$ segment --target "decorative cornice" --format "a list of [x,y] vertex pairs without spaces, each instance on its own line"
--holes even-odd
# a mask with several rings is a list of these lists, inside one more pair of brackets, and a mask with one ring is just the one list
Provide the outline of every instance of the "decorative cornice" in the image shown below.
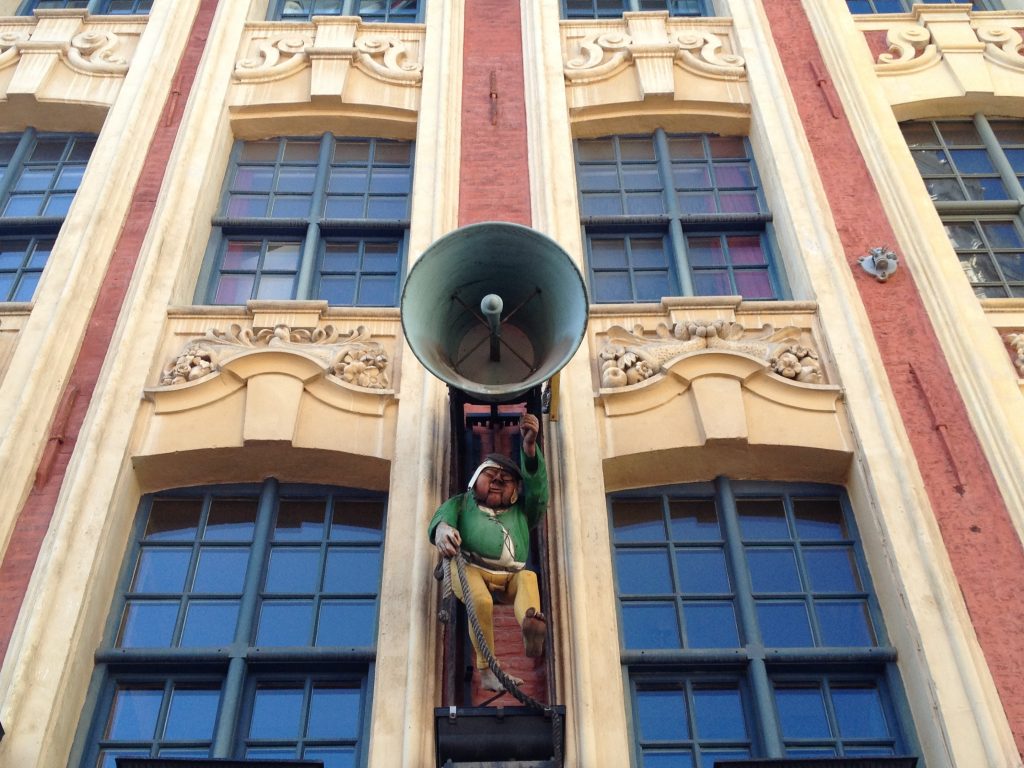
[[281,324],[273,328],[251,329],[233,323],[226,332],[211,328],[203,337],[190,340],[181,351],[165,368],[160,378],[159,388],[174,388],[189,384],[220,372],[225,364],[248,353],[269,349],[296,353],[318,361],[326,374],[335,376],[352,387],[373,390],[388,390],[388,355],[380,344],[372,340],[371,335],[363,325],[345,334],[331,325],[313,329],[293,329]]
[[604,344],[599,353],[600,380],[602,389],[613,389],[631,386],[666,373],[669,363],[683,357],[709,350],[745,355],[758,360],[772,372],[784,378],[803,383],[822,384],[824,379],[816,351],[801,342],[802,331],[794,326],[778,330],[767,324],[757,331],[748,333],[742,324],[723,320],[709,321],[692,321],[676,323],[671,327],[663,323],[658,326],[653,337],[647,336],[643,327],[638,325],[630,332],[620,326],[610,327]]

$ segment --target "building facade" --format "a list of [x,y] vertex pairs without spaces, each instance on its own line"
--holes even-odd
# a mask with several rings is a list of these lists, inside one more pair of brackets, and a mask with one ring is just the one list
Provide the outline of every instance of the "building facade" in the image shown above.
[[546,677],[530,689],[565,708],[566,766],[700,766],[747,758],[915,756],[927,768],[1022,766],[1024,657],[1024,419],[1024,4],[1017,0],[925,4],[872,0],[0,0],[0,465],[6,493],[0,495],[0,765],[40,768],[114,766],[117,756],[315,759],[327,766],[433,766],[435,709],[444,702],[446,653],[426,523],[455,482],[450,394],[405,345],[398,306],[405,274],[436,239],[464,225],[501,220],[531,227],[563,247],[585,278],[590,305],[585,341],[551,387],[542,425],[552,495],[539,550],[551,641]]

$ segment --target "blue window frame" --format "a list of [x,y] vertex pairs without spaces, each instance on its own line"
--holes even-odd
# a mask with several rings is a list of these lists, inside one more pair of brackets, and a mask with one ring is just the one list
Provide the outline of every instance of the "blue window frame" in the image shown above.
[[412,174],[413,143],[370,138],[343,138],[327,134],[318,138],[285,138],[237,143],[232,157],[221,210],[214,220],[214,232],[196,294],[197,303],[242,305],[249,299],[326,299],[331,305],[388,306],[396,305],[406,246]]
[[747,299],[777,299],[785,293],[773,262],[768,226],[771,219],[760,188],[755,165],[747,139],[706,134],[668,134],[659,129],[652,135],[583,139],[576,141],[576,163],[583,233],[587,250],[591,295],[596,303],[658,301],[666,295],[741,295]]
[[385,502],[382,494],[316,486],[289,486],[270,479],[260,486],[230,486],[155,494],[143,500],[94,676],[92,713],[85,718],[71,764],[91,768],[113,768],[117,756],[306,758],[323,760],[326,767],[364,765],[382,557]]
[[421,21],[421,8],[424,0],[272,0],[270,7],[269,19],[293,21],[310,21],[314,15],[351,16],[360,16],[364,22],[379,22],[404,23]]
[[912,155],[966,276],[978,296],[985,298],[1024,297],[1024,220],[1022,216],[1024,196],[1024,122],[1017,120],[997,120],[978,115],[971,120],[917,121],[905,123],[901,126]]
[[[848,8],[852,14],[897,13],[909,12],[915,2],[921,2],[921,0],[846,0]],[[946,4],[958,2],[971,2],[974,10],[996,10],[1001,8],[1002,4],[997,0],[924,0],[930,4]]]
[[626,12],[668,10],[671,16],[708,16],[709,0],[562,0],[562,17],[566,19],[576,19],[587,18],[591,19],[620,17]]
[[84,174],[89,157],[95,144],[95,137],[75,134],[43,133],[30,129],[22,134],[0,134],[0,301],[31,301],[61,226]]
[[87,9],[91,14],[104,15],[146,15],[152,10],[153,0],[26,0],[19,13],[21,15],[31,15],[36,9]]
[[742,483],[720,478],[713,483],[623,492],[609,497],[624,671],[628,682],[637,766],[712,768],[716,761],[757,757],[893,756],[915,751],[895,663],[896,653],[888,644],[846,498],[837,487]]

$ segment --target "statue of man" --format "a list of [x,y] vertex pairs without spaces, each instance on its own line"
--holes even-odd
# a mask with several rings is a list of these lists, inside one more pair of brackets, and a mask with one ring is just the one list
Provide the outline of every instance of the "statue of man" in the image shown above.
[[[520,421],[522,447],[519,466],[500,454],[490,454],[478,467],[470,480],[467,492],[449,499],[435,512],[428,529],[429,538],[444,557],[454,557],[461,548],[468,562],[467,575],[471,600],[487,643],[493,654],[494,644],[492,617],[494,596],[513,604],[516,618],[521,627],[527,657],[543,656],[546,621],[540,610],[540,599],[536,574],[524,568],[529,552],[529,534],[546,512],[548,493],[546,470],[542,453],[537,448],[539,422],[536,416],[525,414]],[[471,632],[482,688],[495,691],[503,690],[502,684],[489,668]],[[457,597],[465,603],[460,581],[453,571],[452,587]],[[523,681],[511,678],[517,685]]]

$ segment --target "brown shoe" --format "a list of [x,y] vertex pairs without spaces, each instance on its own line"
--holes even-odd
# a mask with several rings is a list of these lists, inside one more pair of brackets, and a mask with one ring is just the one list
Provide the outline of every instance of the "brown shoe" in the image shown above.
[[546,620],[543,614],[530,607],[527,611],[522,624],[522,631],[525,650],[525,655],[530,658],[537,658],[544,655],[544,644],[546,633]]

